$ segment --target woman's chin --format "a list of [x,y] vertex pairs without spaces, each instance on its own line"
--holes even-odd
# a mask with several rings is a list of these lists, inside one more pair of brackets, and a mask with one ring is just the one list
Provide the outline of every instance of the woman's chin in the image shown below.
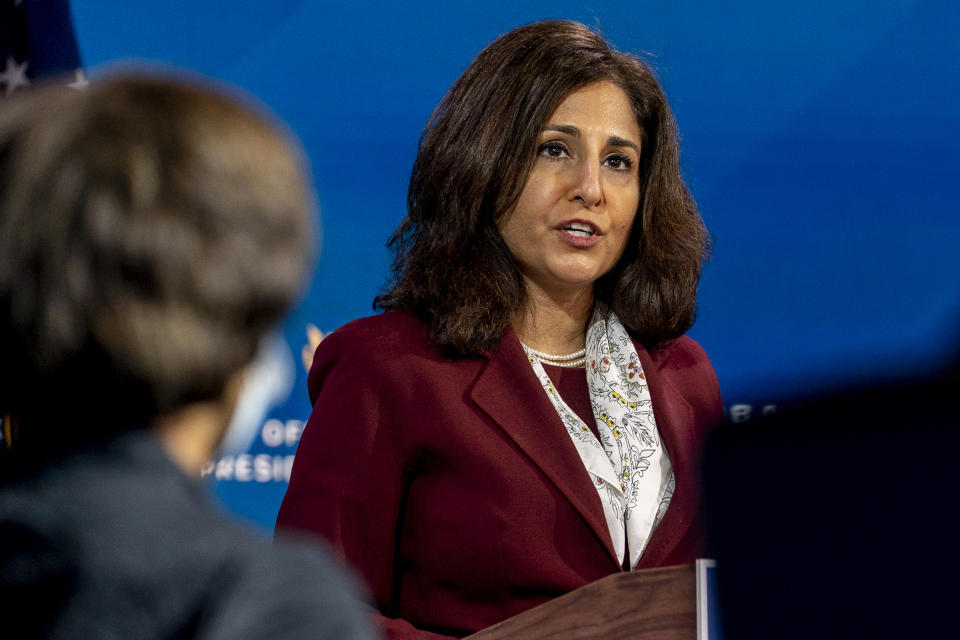
[[592,292],[593,287],[596,281],[599,277],[595,271],[568,271],[552,273],[549,279],[537,283],[537,287],[555,295],[574,295],[588,292]]
[[563,268],[555,269],[553,274],[558,285],[574,289],[592,288],[596,281],[603,275],[604,271],[595,264],[584,264],[577,263],[564,265]]

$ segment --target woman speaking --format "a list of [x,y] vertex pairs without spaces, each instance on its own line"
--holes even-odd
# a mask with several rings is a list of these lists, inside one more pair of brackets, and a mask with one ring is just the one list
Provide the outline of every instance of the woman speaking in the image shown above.
[[375,303],[385,313],[346,324],[323,341],[316,353],[308,383],[314,409],[302,437],[277,527],[322,535],[364,576],[390,636],[466,635],[614,572],[691,562],[700,549],[697,466],[703,436],[723,416],[716,377],[703,350],[683,333],[692,325],[700,267],[708,249],[708,236],[680,173],[674,119],[656,78],[641,60],[611,49],[602,38],[577,22],[547,21],[513,29],[482,51],[440,102],[423,133],[409,188],[407,216],[390,240],[395,256],[393,281]]

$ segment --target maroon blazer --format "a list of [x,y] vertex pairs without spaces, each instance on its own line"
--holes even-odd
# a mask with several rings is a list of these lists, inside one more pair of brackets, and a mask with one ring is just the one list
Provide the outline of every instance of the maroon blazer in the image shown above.
[[[427,638],[426,630],[449,635],[467,635],[621,569],[611,543],[599,497],[570,438],[532,370],[512,329],[489,356],[454,360],[443,357],[431,343],[426,326],[408,313],[392,312],[348,323],[323,340],[315,355],[308,384],[314,408],[299,445],[290,483],[277,519],[277,530],[307,531],[323,537],[366,579],[389,638]],[[639,561],[642,568],[689,563],[700,553],[703,534],[698,512],[698,457],[707,430],[724,419],[717,380],[705,353],[692,339],[682,337],[654,354],[636,345],[650,389],[657,423],[673,466],[677,485],[672,502]]]

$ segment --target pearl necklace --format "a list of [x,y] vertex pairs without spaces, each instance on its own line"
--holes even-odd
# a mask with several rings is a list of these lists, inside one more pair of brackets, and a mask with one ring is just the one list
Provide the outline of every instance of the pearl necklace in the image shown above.
[[542,363],[564,368],[571,368],[580,367],[585,364],[585,348],[569,354],[563,355],[557,355],[549,354],[533,349],[522,343],[521,344]]

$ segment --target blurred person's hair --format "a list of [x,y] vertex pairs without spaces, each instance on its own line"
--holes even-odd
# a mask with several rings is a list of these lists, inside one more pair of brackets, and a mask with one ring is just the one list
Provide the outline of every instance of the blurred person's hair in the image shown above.
[[709,252],[709,237],[680,172],[678,138],[675,121],[661,86],[651,68],[638,57],[614,50],[604,38],[579,23],[553,20],[533,23],[508,31],[480,52],[439,103],[423,132],[408,191],[408,214],[389,241],[395,255],[389,290],[374,301],[377,308],[410,310],[426,322],[437,345],[454,354],[479,354],[493,346],[527,300],[521,273],[497,229],[497,220],[518,200],[536,156],[539,136],[557,105],[571,92],[593,83],[608,80],[623,90],[632,103],[643,140],[639,167],[641,200],[623,257],[596,285],[596,294],[649,349],[681,335],[693,324],[701,265]]
[[280,126],[246,100],[182,77],[120,73],[91,84],[85,91],[46,87],[0,105],[0,404],[19,419],[22,436],[86,436],[139,426],[189,403],[218,398],[229,379],[252,359],[262,334],[279,319],[300,292],[313,244],[313,203],[300,152]]

